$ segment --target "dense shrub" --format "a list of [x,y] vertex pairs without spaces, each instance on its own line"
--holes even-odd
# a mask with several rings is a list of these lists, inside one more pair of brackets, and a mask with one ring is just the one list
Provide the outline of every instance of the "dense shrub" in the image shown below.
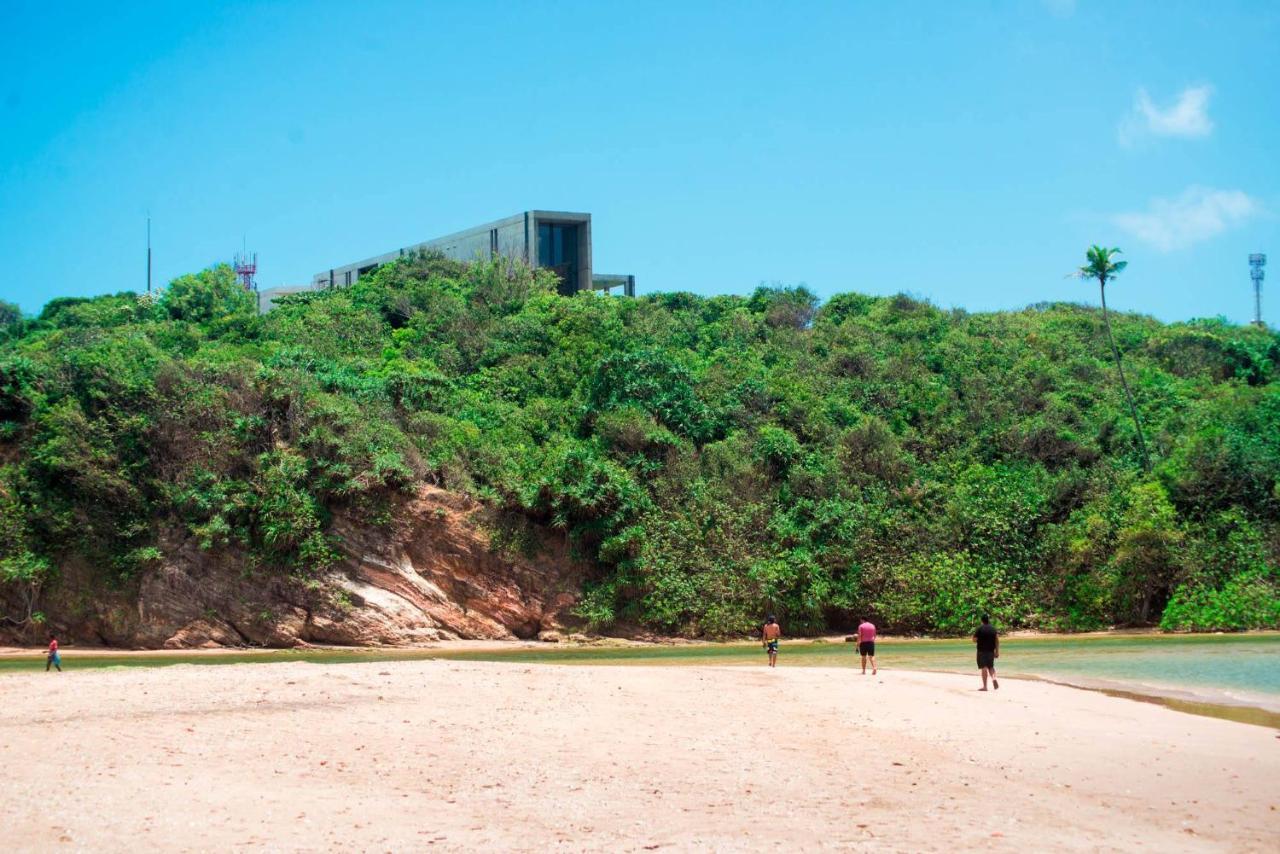
[[805,287],[762,287],[748,297],[656,294],[640,298],[557,297],[555,277],[498,259],[468,266],[427,254],[386,265],[349,288],[295,295],[262,319],[225,266],[178,278],[156,299],[127,294],[53,300],[33,319],[0,304],[0,595],[9,621],[32,621],[64,561],[78,555],[115,585],[161,561],[161,532],[175,532],[207,550],[238,549],[263,572],[310,574],[336,558],[329,526],[338,512],[383,525],[398,498],[426,482],[470,493],[512,519],[554,527],[597,567],[579,610],[596,627],[626,623],[686,634],[723,635],[749,630],[765,611],[775,611],[792,633],[846,628],[856,616],[871,615],[887,629],[957,634],[988,610],[1004,625],[1087,630],[1113,624],[1159,624],[1170,630],[1277,626],[1280,542],[1280,339],[1269,331],[1215,320],[1166,325],[1133,314],[1112,317],[1156,463],[1144,472],[1097,311],[1068,303],[986,315],[942,310],[911,296],[836,295],[823,305]]
[[1280,584],[1273,574],[1249,572],[1231,578],[1219,589],[1179,587],[1166,608],[1160,622],[1161,628],[1168,630],[1189,630],[1200,631],[1272,628],[1280,624]]

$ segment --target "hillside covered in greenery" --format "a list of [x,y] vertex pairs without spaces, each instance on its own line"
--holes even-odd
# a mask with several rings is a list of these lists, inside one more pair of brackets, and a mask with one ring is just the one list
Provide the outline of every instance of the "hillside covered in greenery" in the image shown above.
[[718,636],[744,631],[773,610],[792,633],[842,629],[864,613],[894,631],[961,632],[985,609],[1003,626],[1080,630],[1120,624],[1158,624],[1171,630],[1280,626],[1280,337],[1214,320],[1167,325],[1133,314],[1111,319],[1150,446],[1151,471],[1143,468],[1098,311],[1071,304],[980,314],[942,310],[906,296],[837,295],[822,305],[804,288],[761,288],[749,297],[656,294],[640,298],[558,297],[551,277],[499,262],[466,266],[431,257],[404,259],[346,289],[297,295],[262,317],[225,267],[179,278],[156,300],[131,294],[52,301],[35,319],[0,311],[0,595],[9,623],[41,619],[41,602],[71,555],[95,568],[104,588],[123,589],[165,561],[163,533],[195,539],[206,550],[237,550],[255,570],[307,577],[337,558],[329,520],[338,508],[377,526],[423,481],[470,494],[519,518],[558,528],[597,566],[578,611],[593,627],[642,626],[662,632]]

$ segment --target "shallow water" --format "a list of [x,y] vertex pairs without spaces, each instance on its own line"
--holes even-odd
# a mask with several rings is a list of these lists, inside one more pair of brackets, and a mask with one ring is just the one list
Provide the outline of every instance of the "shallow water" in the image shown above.
[[[1017,637],[1002,640],[998,670],[1004,676],[1026,676],[1103,690],[1137,699],[1158,699],[1175,708],[1280,727],[1280,632],[1237,635],[1117,635]],[[331,663],[434,659],[535,662],[553,664],[679,666],[683,665],[762,666],[765,658],[758,644],[734,643],[619,647],[543,646],[484,650],[439,648],[404,650],[366,649],[336,650],[332,649],[184,655],[136,653],[77,657],[75,649],[63,650],[63,666],[67,670],[121,666],[211,665],[292,661]],[[934,670],[977,674],[971,641],[953,640],[882,640],[878,645],[878,663],[882,669]],[[783,642],[779,666],[858,667],[855,644],[835,642]],[[43,654],[0,658],[0,673],[43,669]]]
[[[1258,706],[1280,712],[1280,633],[1260,633],[1240,635],[1163,635],[1057,636],[1002,639],[998,670],[1002,675],[1033,676],[1069,684],[1172,696],[1221,703]],[[446,657],[470,660],[513,660],[579,664],[762,665],[765,657],[758,643],[663,647],[534,649],[487,651],[459,651]],[[977,674],[973,643],[968,640],[885,640],[877,644],[877,663],[881,668],[947,671]],[[853,643],[783,643],[779,666],[860,667]]]

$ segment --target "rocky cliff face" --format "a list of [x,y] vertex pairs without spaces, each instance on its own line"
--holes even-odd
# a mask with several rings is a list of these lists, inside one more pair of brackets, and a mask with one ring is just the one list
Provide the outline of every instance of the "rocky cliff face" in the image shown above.
[[333,527],[345,560],[316,577],[301,579],[250,568],[240,554],[202,551],[191,540],[166,543],[164,564],[145,574],[131,590],[106,593],[86,580],[91,577],[84,567],[64,566],[62,581],[42,605],[52,626],[69,640],[128,647],[173,648],[249,645],[284,647],[313,643],[356,645],[404,645],[444,639],[528,638],[575,625],[570,614],[588,566],[573,559],[562,536],[529,526],[515,528],[522,549],[497,546],[494,533],[504,529],[504,520],[463,496],[424,486],[414,499],[399,507],[390,526],[374,528],[340,517]]

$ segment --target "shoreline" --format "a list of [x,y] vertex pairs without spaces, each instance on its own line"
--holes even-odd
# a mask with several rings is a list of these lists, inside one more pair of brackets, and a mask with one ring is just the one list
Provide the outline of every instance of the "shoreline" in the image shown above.
[[[1274,699],[1263,697],[1241,699],[1222,692],[1206,695],[1187,690],[1181,686],[1154,685],[1150,683],[1137,683],[1143,690],[1135,690],[1135,686],[1121,682],[1082,678],[1072,682],[1068,677],[1020,673],[1006,678],[1014,680],[1033,681],[1070,689],[1100,693],[1113,698],[1151,704],[1182,713],[1268,728],[1280,731],[1280,698]],[[925,671],[942,673],[947,671]]]
[[[1267,728],[1280,731],[1280,697],[1258,694],[1242,697],[1232,695],[1224,690],[1210,690],[1206,693],[1197,693],[1185,686],[1146,682],[1127,682],[1072,675],[1016,672],[999,676],[1001,680],[1041,683],[1067,689],[1097,693],[1113,698],[1154,705],[1177,712]],[[885,672],[927,674],[950,676],[967,675],[958,671],[933,668],[880,667]]]
[[[173,656],[193,655],[210,656],[313,651],[382,652],[434,650],[462,650],[493,651],[509,649],[604,648],[719,648],[754,644],[759,641],[747,638],[724,640],[692,639],[675,636],[645,639],[604,636],[588,636],[586,640],[539,641],[532,639],[469,639],[445,640],[413,645],[348,646],[324,644],[308,644],[289,647],[236,646],[172,648],[118,647],[96,645],[60,644],[60,651],[70,650],[88,656],[137,655]],[[1002,640],[1071,640],[1109,638],[1160,638],[1259,637],[1280,636],[1280,629],[1247,630],[1236,632],[1167,632],[1154,628],[1126,628],[1074,633],[1017,630],[1001,634]],[[912,644],[924,642],[967,641],[968,635],[893,635],[879,632],[876,643]],[[853,644],[846,639],[852,635],[837,634],[811,637],[786,637],[787,645]],[[45,652],[46,645],[36,644],[27,646],[0,646],[0,658]]]
[[[531,665],[611,667],[652,666],[670,668],[709,666],[751,669],[752,665],[736,651],[754,651],[758,641],[664,643],[605,639],[554,643],[514,640],[460,640],[405,647],[310,646],[298,648],[237,648],[146,650],[125,650],[103,647],[65,647],[63,663],[87,671],[121,668],[154,668],[180,666],[234,666],[242,664],[305,663],[318,666],[421,661],[484,661]],[[1033,657],[1003,671],[1004,678],[1039,682],[1162,706],[1183,713],[1238,722],[1280,730],[1280,693],[1219,685],[1120,675],[1103,676],[1038,667]],[[911,648],[962,639],[935,639],[882,636],[883,641],[907,655],[906,660],[881,659],[882,672],[958,675],[968,673],[967,667],[931,663],[928,655],[912,657]],[[802,662],[791,666],[809,669],[826,666],[843,668],[855,661],[843,636],[789,640],[788,648],[803,650]],[[1180,635],[1128,631],[1069,635],[1038,633],[1010,634],[1011,642],[1096,640],[1150,637],[1182,643],[1193,637],[1218,638],[1220,634]],[[43,669],[44,648],[0,648],[0,678]],[[1252,637],[1276,637],[1278,632],[1251,632]],[[74,666],[76,659],[86,663],[82,669]],[[710,653],[705,659],[699,656],[700,650]],[[1247,633],[1229,635],[1235,639]]]
[[[458,650],[493,651],[512,649],[545,649],[574,646],[589,647],[597,644],[550,643],[520,640],[451,640],[416,645],[394,646],[349,646],[318,644],[288,647],[245,647],[141,648],[136,647],[84,646],[60,643],[59,653],[74,652],[77,657],[93,658],[114,657],[155,657],[159,658],[200,657],[210,658],[279,655],[289,653],[327,652],[359,654],[385,654],[399,652],[411,653],[450,649]],[[0,659],[36,654],[42,655],[47,651],[47,646],[0,646]]]

